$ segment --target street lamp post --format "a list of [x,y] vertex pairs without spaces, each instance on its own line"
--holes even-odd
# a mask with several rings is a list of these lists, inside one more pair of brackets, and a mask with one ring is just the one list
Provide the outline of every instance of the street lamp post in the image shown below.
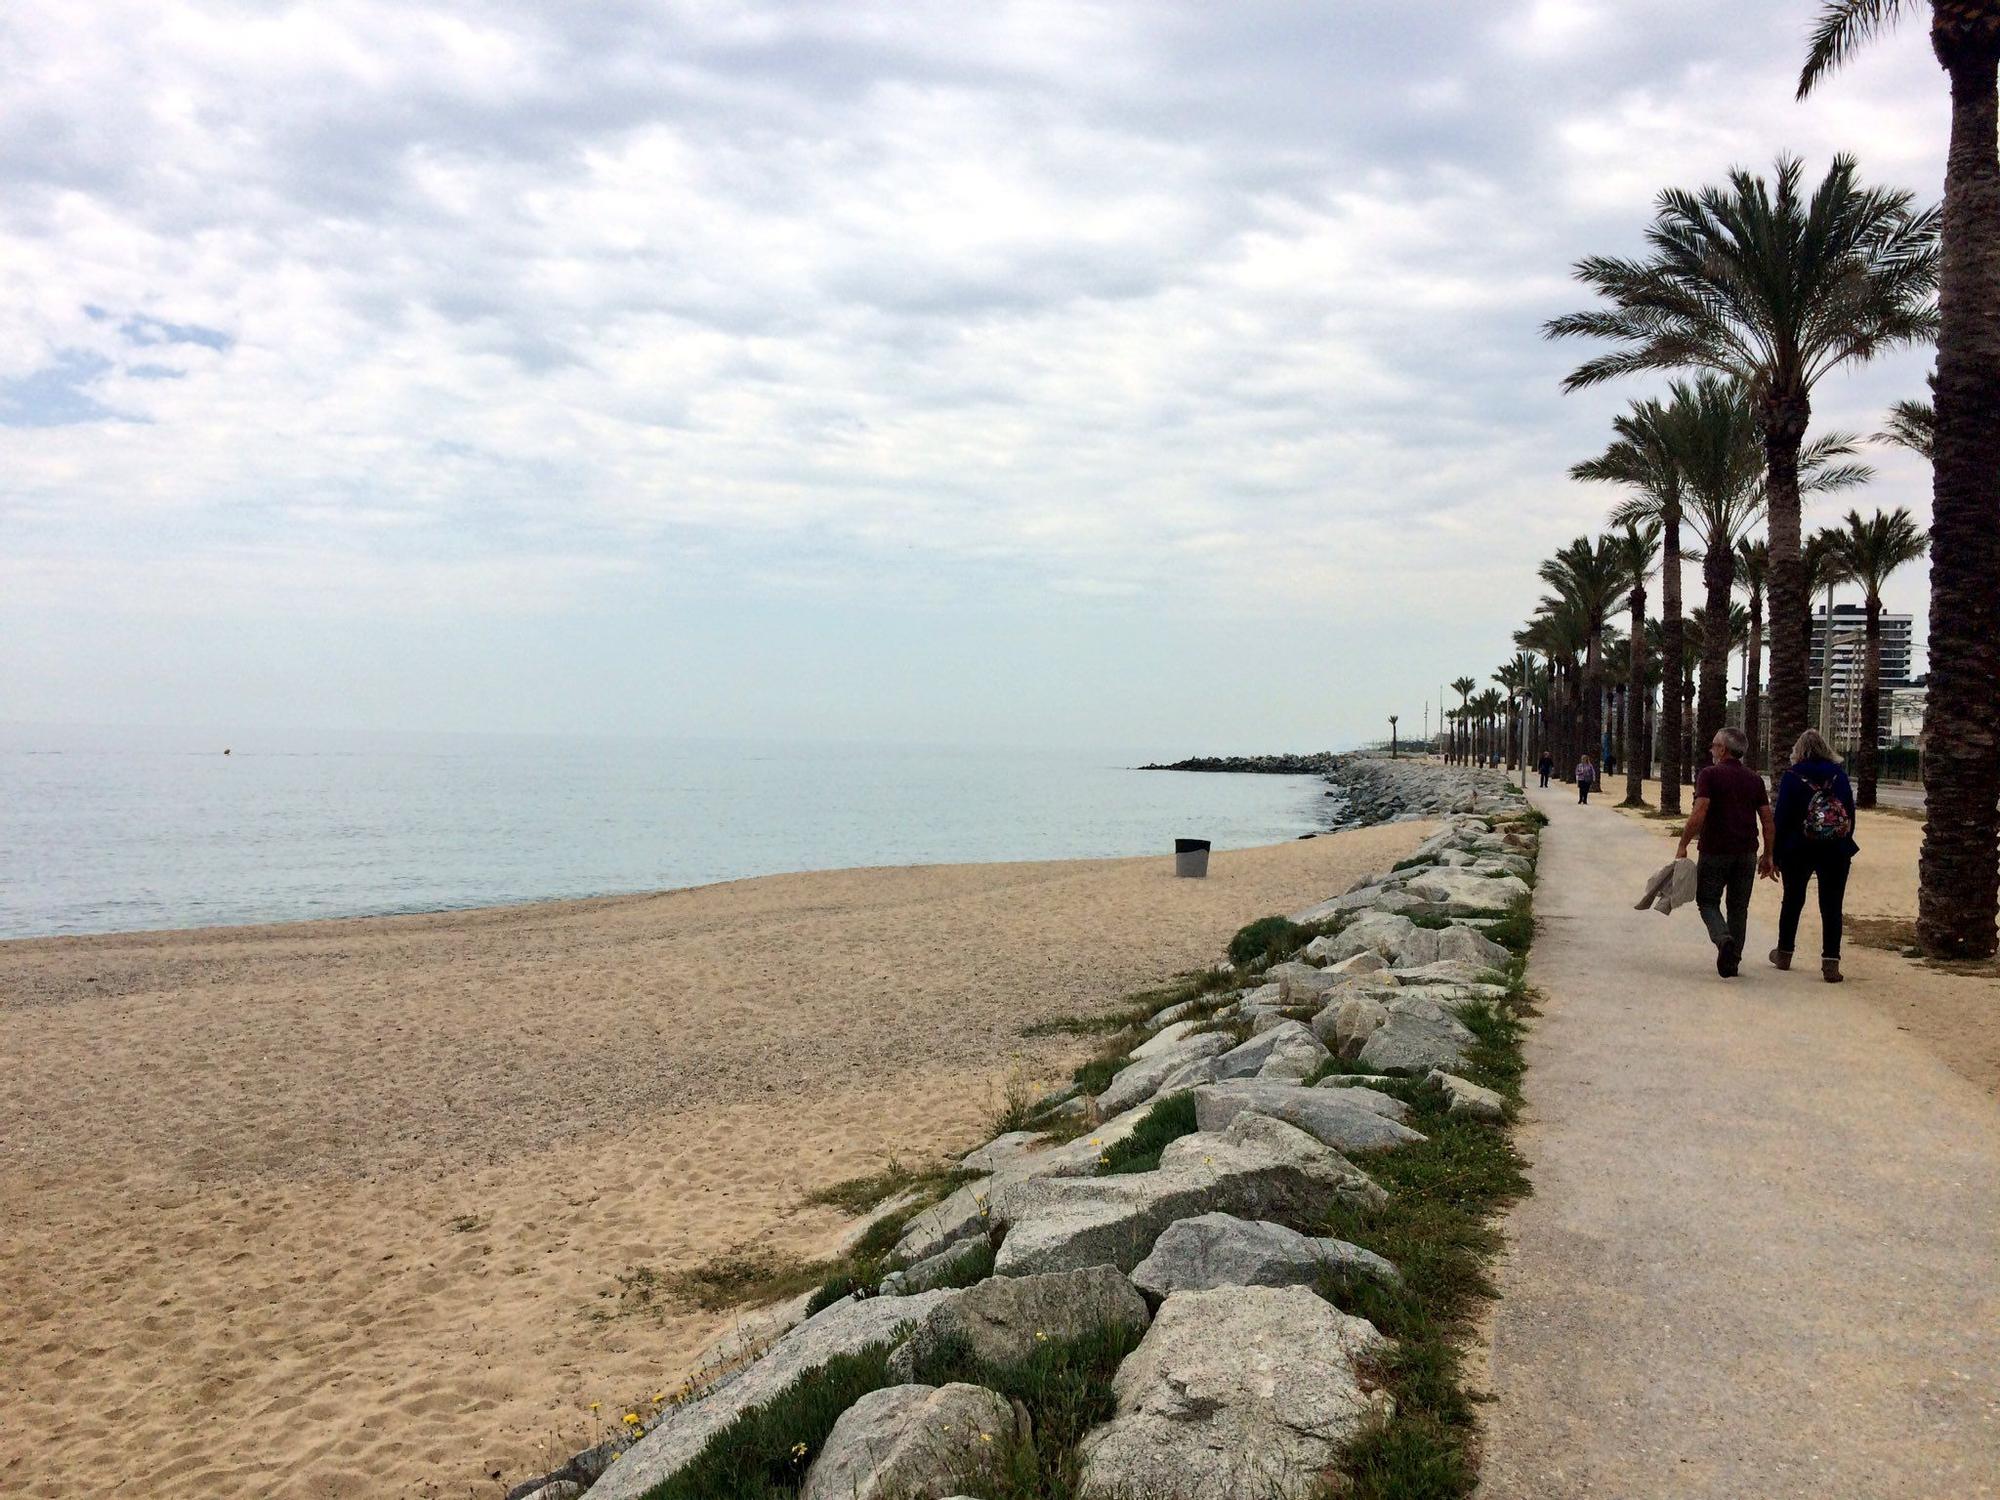
[[1397,726],[1399,719],[1398,715],[1393,714],[1388,716],[1392,731],[1391,744],[1391,759],[1397,758],[1398,751]]

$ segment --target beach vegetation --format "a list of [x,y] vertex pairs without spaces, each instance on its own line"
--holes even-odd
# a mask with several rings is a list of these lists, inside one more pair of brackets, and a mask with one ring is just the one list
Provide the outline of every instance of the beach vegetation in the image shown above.
[[[1394,1415],[1350,1440],[1341,1458],[1342,1494],[1354,1500],[1458,1500],[1473,1493],[1475,1482],[1475,1398],[1465,1385],[1462,1352],[1481,1302],[1496,1295],[1487,1267],[1499,1245],[1498,1216],[1528,1189],[1522,1162],[1501,1126],[1448,1115],[1443,1095],[1410,1078],[1377,1086],[1411,1105],[1410,1125],[1428,1139],[1370,1159],[1369,1171],[1388,1192],[1387,1202],[1369,1208],[1340,1203],[1317,1230],[1377,1252],[1399,1267],[1400,1281],[1391,1283],[1363,1274],[1329,1272],[1317,1290],[1346,1313],[1366,1318],[1393,1342],[1368,1373],[1395,1397]],[[1476,1036],[1461,1073],[1518,1104],[1521,1023],[1502,1006],[1472,1005],[1460,1013]]]
[[879,1171],[840,1181],[807,1193],[804,1200],[808,1205],[834,1207],[856,1216],[900,1195],[915,1194],[933,1202],[967,1182],[975,1180],[979,1174],[944,1161],[924,1166],[910,1166],[891,1156]]
[[995,1136],[1018,1132],[1029,1128],[1039,1112],[1042,1096],[1023,1073],[1017,1071],[1009,1077],[1000,1102],[995,1108],[992,1124],[992,1132]]
[[1284,960],[1313,939],[1313,931],[1282,916],[1273,915],[1258,919],[1244,926],[1232,937],[1227,950],[1230,960],[1239,968],[1247,968],[1261,961],[1268,964]]
[[1192,1091],[1182,1091],[1154,1103],[1131,1134],[1107,1148],[1100,1159],[1099,1176],[1151,1171],[1158,1167],[1162,1150],[1173,1140],[1197,1131],[1195,1098]]
[[1497,920],[1488,924],[1483,931],[1483,935],[1518,956],[1525,954],[1532,943],[1536,930],[1530,899],[1523,897],[1515,900]]
[[[1116,1325],[1067,1340],[1045,1339],[1028,1359],[1015,1365],[993,1365],[974,1358],[962,1340],[941,1339],[917,1361],[917,1382],[934,1386],[959,1381],[989,1388],[1027,1408],[1032,1439],[1016,1443],[1010,1434],[996,1434],[995,1458],[977,1479],[978,1491],[994,1500],[1065,1500],[1076,1493],[1079,1464],[1076,1448],[1085,1433],[1114,1414],[1111,1378],[1142,1336],[1139,1329]],[[689,1465],[646,1493],[645,1500],[787,1500],[797,1495],[840,1415],[864,1396],[898,1382],[888,1370],[889,1342],[836,1358],[806,1374],[769,1401],[746,1412],[713,1437]]]
[[742,1249],[721,1254],[687,1268],[660,1275],[643,1266],[618,1278],[621,1296],[630,1288],[642,1305],[658,1310],[662,1294],[705,1311],[720,1311],[739,1306],[768,1304],[809,1291],[823,1283],[828,1273],[826,1264],[766,1249]]

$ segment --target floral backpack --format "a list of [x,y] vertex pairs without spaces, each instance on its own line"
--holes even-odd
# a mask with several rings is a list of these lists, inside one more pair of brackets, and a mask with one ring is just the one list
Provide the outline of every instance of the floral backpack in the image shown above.
[[1803,816],[1803,834],[1808,841],[1816,843],[1831,842],[1846,839],[1853,832],[1853,819],[1843,801],[1834,793],[1830,778],[1824,785],[1805,779],[1811,793]]

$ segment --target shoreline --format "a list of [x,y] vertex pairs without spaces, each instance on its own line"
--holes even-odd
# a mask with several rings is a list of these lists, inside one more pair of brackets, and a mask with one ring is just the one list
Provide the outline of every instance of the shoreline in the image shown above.
[[[638,886],[567,894],[533,894],[496,900],[480,898],[465,901],[365,908],[308,916],[249,916],[241,919],[58,932],[26,932],[10,935],[0,931],[0,954],[14,945],[184,933],[216,933],[246,929],[293,928],[324,924],[421,919],[650,898],[727,887],[749,881],[889,870],[952,869],[963,867],[1105,862],[1156,857],[1160,850],[1125,853],[1081,855],[1012,855],[989,859],[971,858],[927,859],[903,863],[828,864],[781,868],[675,884]],[[1357,819],[1338,816],[1349,805],[1343,799],[1332,822],[1321,822],[1308,830],[1247,844],[1216,843],[1217,853],[1263,849],[1365,826],[1387,819]],[[1316,772],[1303,771],[1295,773],[1301,780],[1332,781]],[[1172,834],[1164,837],[1164,856],[1171,858]],[[1338,782],[1328,796],[1341,796]]]
[[[1172,849],[1151,853],[1063,858],[926,861],[903,864],[850,865],[780,870],[688,884],[565,896],[530,896],[514,900],[356,912],[325,916],[209,923],[200,925],[108,929],[103,931],[0,936],[0,956],[15,947],[36,944],[79,944],[126,939],[200,938],[252,933],[295,935],[295,930],[369,923],[423,923],[431,920],[491,917],[497,921],[547,908],[550,913],[660,899],[732,888],[761,881],[810,879],[815,877],[1056,865],[1087,865],[1173,859]],[[1215,854],[1258,852],[1390,821],[1381,818],[1367,823],[1341,824],[1277,840],[1242,846],[1216,846]]]

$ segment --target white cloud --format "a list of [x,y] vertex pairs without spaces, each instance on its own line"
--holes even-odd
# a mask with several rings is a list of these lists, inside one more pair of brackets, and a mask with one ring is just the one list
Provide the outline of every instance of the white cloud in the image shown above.
[[[49,423],[1,428],[10,605],[241,614],[297,607],[363,617],[592,609],[607,576],[672,595],[806,592],[835,608],[892,594],[929,608],[1144,609],[1163,595],[1220,619],[1427,610],[1445,577],[1460,641],[1415,633],[1409,651],[1503,654],[1542,551],[1597,520],[1605,498],[1561,478],[1630,392],[1557,395],[1571,353],[1539,342],[1539,321],[1580,301],[1565,268],[1580,253],[1631,246],[1660,185],[1713,180],[1730,162],[1858,145],[1871,177],[1934,184],[1942,149],[1942,89],[1917,37],[1895,39],[1805,107],[1789,100],[1797,27],[1722,5],[1516,3],[1472,28],[1449,2],[1310,11],[1284,4],[593,4],[333,1],[279,8],[215,0],[28,2],[0,14],[0,111],[19,125],[0,146],[0,388]],[[1866,431],[1922,363],[1912,359],[1824,393],[1827,415]],[[195,331],[185,340],[134,336],[136,317]]]

